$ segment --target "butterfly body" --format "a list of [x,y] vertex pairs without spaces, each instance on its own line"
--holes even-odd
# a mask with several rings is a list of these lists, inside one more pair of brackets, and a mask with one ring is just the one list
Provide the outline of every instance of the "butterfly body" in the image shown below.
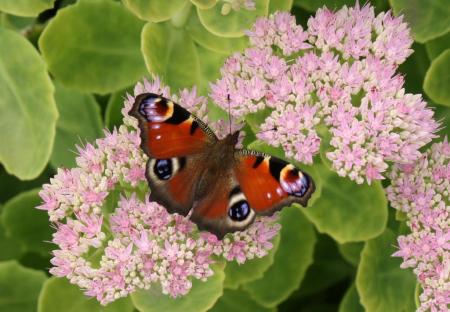
[[230,135],[222,140],[218,140],[216,144],[212,144],[209,146],[205,147],[205,151],[202,155],[201,163],[205,164],[199,170],[203,170],[201,174],[195,189],[195,198],[198,199],[204,198],[213,185],[218,181],[225,180],[229,180],[231,169],[235,166],[236,162],[234,152],[237,141],[237,135],[240,133],[236,133],[236,135]]
[[150,199],[163,205],[171,213],[175,212],[185,216],[191,212],[191,220],[197,224],[199,228],[208,230],[221,238],[227,233],[244,229],[254,221],[256,215],[269,215],[282,208],[296,202],[306,206],[307,202],[314,190],[314,183],[308,175],[283,160],[261,153],[236,148],[239,132],[229,134],[223,140],[218,139],[208,126],[179,105],[156,94],[147,93],[137,96],[130,114],[138,119],[142,140],[141,147],[149,157],[146,169],[146,176],[151,191]]

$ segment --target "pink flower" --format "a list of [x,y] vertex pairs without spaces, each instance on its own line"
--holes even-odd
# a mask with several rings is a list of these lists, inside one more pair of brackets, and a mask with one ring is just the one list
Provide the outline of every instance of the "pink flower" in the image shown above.
[[289,55],[299,50],[309,48],[310,46],[306,41],[308,36],[307,32],[304,32],[301,26],[296,24],[295,17],[286,12],[282,12],[272,15],[268,18],[259,18],[256,22],[251,30],[246,33],[250,37],[250,41],[252,45],[260,48],[269,47],[273,45],[277,46],[282,49],[282,50],[285,55]]
[[167,241],[165,241],[165,244],[164,249],[162,255],[169,261],[173,261],[177,259],[178,251],[179,253],[179,248],[177,244],[175,243],[171,243]]
[[149,239],[149,235],[146,231],[142,230],[139,235],[136,236],[138,237],[133,238],[133,242],[138,249],[142,254],[151,254],[155,245],[155,242]]
[[410,48],[412,41],[407,24],[402,22],[402,17],[393,17],[390,12],[383,12],[376,16],[373,7],[367,4],[362,7],[362,9],[356,1],[355,7],[351,8],[344,7],[336,12],[331,11],[325,7],[317,11],[315,17],[308,19],[308,25],[309,41],[315,44],[317,48],[327,51],[335,49],[342,52],[345,59],[350,58],[358,59],[361,57],[366,57],[371,54],[387,62],[393,62],[397,64],[403,63],[412,52]]
[[55,266],[50,269],[50,273],[54,275],[59,277],[63,277],[71,275],[73,273],[72,262],[67,255],[69,253],[61,250],[56,250],[52,252],[54,256],[50,261],[50,262],[53,266]]
[[292,158],[305,163],[312,163],[312,156],[318,152],[321,140],[314,128],[319,123],[320,119],[315,117],[316,107],[312,106],[302,105],[295,106],[289,105],[283,110],[274,110],[261,127],[261,132],[258,137],[272,145],[283,147],[287,157]]
[[245,251],[246,243],[242,241],[238,241],[231,245],[231,247],[229,251],[228,250],[227,260],[232,261],[230,260],[235,260],[240,264],[241,264],[246,261]]
[[436,177],[436,173],[446,172],[450,166],[450,155],[447,151],[450,146],[446,138],[443,142],[433,144],[428,152],[415,162],[406,166],[402,165],[395,166],[390,174],[392,184],[387,189],[388,198],[393,207],[407,213],[407,223],[410,227],[412,233],[398,237],[399,250],[392,255],[403,258],[402,268],[414,268],[414,272],[417,276],[423,290],[420,296],[421,305],[417,311],[446,311],[450,301],[449,291],[450,287],[450,238],[449,225],[450,179],[448,175],[444,178]]
[[126,176],[126,179],[131,182],[132,185],[136,185],[138,182],[143,180],[144,178],[145,180],[145,169],[140,166],[137,166],[137,165],[131,168],[130,168]]
[[129,244],[129,245],[125,247],[121,247],[117,248],[112,246],[108,246],[105,250],[105,255],[109,258],[113,260],[117,260],[120,262],[126,262],[131,254],[132,250],[132,244]]
[[405,94],[402,76],[395,73],[398,65],[412,53],[409,30],[401,18],[392,17],[390,13],[380,13],[377,17],[371,5],[360,7],[357,3],[353,9],[345,7],[335,12],[325,8],[318,10],[315,16],[309,19],[306,31],[295,23],[295,18],[288,13],[276,13],[266,18],[259,18],[249,33],[251,46],[242,53],[231,56],[221,70],[222,77],[211,86],[211,98],[225,110],[229,107],[234,118],[245,118],[254,112],[268,117],[261,123],[258,138],[276,147],[281,147],[287,157],[309,164],[319,152],[322,141],[328,147],[323,155],[331,161],[333,169],[340,175],[360,183],[384,179],[387,168],[394,163],[409,163],[420,158],[420,149],[434,138],[439,125],[433,118],[433,111],[428,108],[420,95]]
[[65,224],[59,224],[57,228],[57,230],[53,235],[53,243],[57,244],[63,248],[69,250],[73,249],[78,246],[79,236],[79,234],[72,228],[69,225]]
[[[36,208],[47,211],[51,222],[55,223],[56,231],[53,236],[53,242],[58,246],[53,252],[51,273],[57,276],[66,277],[74,284],[85,290],[85,294],[95,298],[104,305],[139,289],[148,289],[154,283],[160,284],[163,293],[174,297],[183,296],[190,291],[193,279],[207,280],[213,273],[211,266],[219,257],[244,262],[248,259],[265,256],[272,247],[271,240],[278,231],[274,218],[261,218],[245,231],[227,235],[224,241],[207,232],[200,232],[188,218],[175,214],[170,214],[159,204],[141,199],[148,198],[148,187],[144,175],[147,158],[140,149],[140,138],[135,119],[127,116],[135,97],[127,96],[124,109],[124,125],[110,132],[105,130],[105,137],[96,140],[95,144],[87,144],[85,148],[78,148],[77,168],[60,170],[39,193],[44,203]],[[182,90],[179,96],[173,96],[182,104],[187,103],[189,110],[206,115],[206,98],[197,96],[196,90]],[[136,86],[136,92],[156,92],[169,96],[169,90],[156,78],[151,82],[147,81]],[[228,123],[222,121],[213,124],[221,129],[220,136],[228,134]],[[92,254],[96,255],[96,264],[92,260]],[[238,125],[232,124],[232,130]]]

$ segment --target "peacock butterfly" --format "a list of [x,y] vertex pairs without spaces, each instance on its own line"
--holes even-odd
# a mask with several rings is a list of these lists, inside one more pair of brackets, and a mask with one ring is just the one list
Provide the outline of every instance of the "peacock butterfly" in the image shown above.
[[149,158],[146,167],[146,177],[151,191],[150,200],[155,201],[164,206],[171,213],[175,212],[185,216],[193,209],[190,218],[201,229],[207,230],[221,238],[227,233],[246,229],[254,220],[256,215],[271,215],[276,211],[295,202],[305,206],[315,189],[314,182],[307,174],[281,159],[259,152],[236,148],[239,131],[228,135],[221,141],[206,124],[179,105],[159,95],[148,93],[137,95],[130,114],[138,120],[141,133],[141,147]]

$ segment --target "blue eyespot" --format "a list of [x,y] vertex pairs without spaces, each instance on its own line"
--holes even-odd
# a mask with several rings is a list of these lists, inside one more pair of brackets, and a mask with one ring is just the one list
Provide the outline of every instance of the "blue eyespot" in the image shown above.
[[169,180],[172,175],[172,163],[171,159],[159,159],[155,162],[153,170],[155,174],[159,179],[164,180]]
[[244,200],[241,200],[232,205],[228,212],[229,217],[234,221],[242,221],[246,219],[250,213],[250,208],[248,202]]
[[304,174],[301,179],[300,184],[301,182],[301,187],[299,191],[293,194],[296,196],[300,197],[304,196],[308,189],[309,185],[309,181],[308,177]]

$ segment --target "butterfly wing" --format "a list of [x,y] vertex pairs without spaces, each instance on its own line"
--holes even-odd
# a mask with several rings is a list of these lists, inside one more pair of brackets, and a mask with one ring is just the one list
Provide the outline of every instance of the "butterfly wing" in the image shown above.
[[212,184],[206,196],[194,204],[191,220],[196,223],[200,230],[206,230],[214,234],[221,239],[226,233],[243,230],[249,226],[254,221],[255,215],[255,211],[251,209],[242,193],[241,189],[232,169],[221,174],[221,178],[216,180],[217,183]]
[[161,96],[150,93],[145,93],[137,96],[134,104],[129,114],[138,119],[139,125],[141,132],[141,147],[149,157],[161,159],[202,153],[207,145],[216,142],[217,138],[208,126],[181,106]]
[[308,201],[315,189],[314,183],[311,177],[293,165],[281,159],[268,155],[246,150],[237,150],[238,164],[235,169],[235,173],[243,192],[252,208],[257,214],[264,215],[270,215],[284,207],[297,202],[306,208]]
[[307,202],[314,190],[314,183],[308,175],[283,160],[267,155],[245,150],[236,150],[231,165],[219,163],[213,171],[205,165],[208,159],[208,151],[219,141],[211,130],[201,121],[177,104],[156,94],[147,93],[138,95],[130,114],[138,119],[142,140],[141,147],[149,157],[146,169],[146,175],[151,191],[150,199],[164,205],[169,212],[176,212],[186,216],[193,208],[191,219],[202,229],[208,230],[221,238],[227,233],[245,229],[252,223],[257,214],[268,215],[296,201],[306,207]]
[[195,187],[204,169],[201,160],[201,156],[210,145],[217,141],[217,137],[213,133],[203,122],[179,105],[161,96],[150,93],[145,93],[137,96],[134,104],[129,115],[137,118],[141,132],[141,147],[149,157],[146,167],[146,176],[151,192],[150,199],[163,205],[171,213],[176,212],[186,216],[192,207],[194,200]]
[[211,187],[210,191],[206,197],[194,205],[191,219],[202,229],[206,229],[221,238],[227,233],[246,229],[254,220],[256,215],[271,215],[282,208],[290,205],[295,202],[305,206],[315,189],[313,181],[308,175],[287,162],[276,157],[245,150],[236,150],[235,155],[235,165],[226,172],[221,173],[221,180],[217,179],[217,183]]
[[171,213],[177,213],[186,216],[193,206],[195,193],[195,188],[199,180],[204,169],[201,162],[198,154],[182,157],[174,157],[166,159],[162,159],[150,158],[147,163],[146,170],[146,176],[150,190],[150,200],[157,202],[163,206]]

